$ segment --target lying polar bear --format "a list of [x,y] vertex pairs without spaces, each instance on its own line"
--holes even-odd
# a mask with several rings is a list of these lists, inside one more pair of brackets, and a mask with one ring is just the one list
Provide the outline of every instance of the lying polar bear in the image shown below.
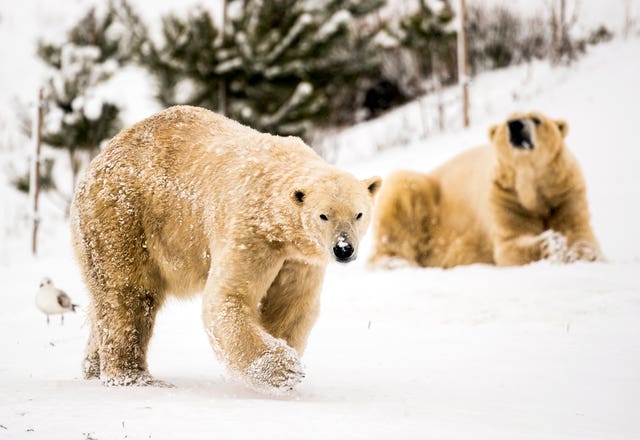
[[543,259],[550,259],[563,262],[604,260],[590,225],[585,183],[577,161],[565,146],[564,139],[568,131],[567,122],[553,120],[537,112],[513,114],[506,122],[490,127],[489,134],[492,145],[476,148],[460,154],[429,174],[401,171],[393,173],[383,185],[378,198],[374,221],[375,249],[369,261],[375,265],[388,265],[401,259],[418,266],[450,267],[475,263],[497,264],[501,266],[520,265]]

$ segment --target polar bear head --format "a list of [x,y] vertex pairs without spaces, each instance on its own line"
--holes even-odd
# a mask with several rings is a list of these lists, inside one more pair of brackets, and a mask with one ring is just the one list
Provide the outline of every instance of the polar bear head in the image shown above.
[[565,121],[552,119],[538,112],[531,112],[527,113],[514,113],[503,123],[492,126],[489,130],[489,138],[497,150],[498,156],[502,161],[513,162],[525,160],[543,164],[553,159],[564,144],[564,139],[568,132],[568,125]]
[[381,185],[380,177],[359,180],[348,173],[332,169],[323,175],[308,181],[305,186],[296,188],[291,194],[292,201],[297,207],[305,239],[299,240],[298,247],[305,247],[300,251],[307,256],[330,257],[343,264],[356,259],[360,240],[364,235],[370,222],[374,197]]

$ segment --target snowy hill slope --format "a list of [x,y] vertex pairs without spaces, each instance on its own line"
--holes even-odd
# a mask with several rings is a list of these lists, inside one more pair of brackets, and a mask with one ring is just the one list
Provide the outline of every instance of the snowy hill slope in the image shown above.
[[[341,165],[359,175],[386,174],[397,167],[428,170],[467,147],[485,142],[487,124],[501,120],[512,110],[534,108],[569,121],[570,133],[567,141],[584,168],[595,230],[610,263],[556,266],[543,262],[519,268],[501,269],[480,265],[450,270],[407,269],[391,272],[370,272],[363,266],[370,242],[364,242],[360,260],[348,266],[330,265],[323,290],[323,308],[305,355],[307,378],[291,396],[276,399],[259,395],[230,380],[210,350],[200,320],[200,301],[170,302],[160,314],[150,350],[150,372],[177,385],[174,389],[144,388],[116,389],[81,380],[80,363],[88,331],[82,311],[48,327],[33,303],[39,277],[47,274],[85,308],[87,297],[71,253],[67,225],[61,220],[45,225],[42,256],[35,261],[19,250],[0,261],[0,275],[5,289],[0,314],[0,439],[88,439],[263,438],[464,439],[640,439],[640,276],[640,185],[636,103],[640,102],[640,40],[632,40],[601,46],[571,69],[544,74],[536,93],[516,102],[503,98],[494,106],[474,109],[474,125],[468,130],[438,136],[364,160],[342,160]],[[473,84],[476,102],[503,95],[518,68],[489,75]],[[26,230],[15,227],[13,243],[26,242]],[[374,141],[363,133],[361,143]]]

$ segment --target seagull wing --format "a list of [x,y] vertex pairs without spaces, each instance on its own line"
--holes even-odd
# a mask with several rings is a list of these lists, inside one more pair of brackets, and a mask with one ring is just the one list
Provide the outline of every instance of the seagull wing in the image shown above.
[[71,309],[72,307],[72,303],[70,297],[65,293],[61,291],[58,291],[57,301],[61,307],[62,307],[66,309]]

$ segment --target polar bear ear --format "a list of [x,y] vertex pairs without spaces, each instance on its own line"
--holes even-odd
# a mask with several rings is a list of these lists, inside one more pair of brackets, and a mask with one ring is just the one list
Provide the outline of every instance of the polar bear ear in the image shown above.
[[291,193],[291,198],[295,204],[300,205],[302,205],[306,195],[305,191],[301,190],[302,189],[297,189]]
[[569,127],[567,122],[563,120],[556,120],[555,122],[563,138],[567,136]]
[[370,178],[363,180],[363,182],[367,188],[367,189],[372,197],[373,196],[377,193],[380,188],[382,183],[382,179],[377,176],[375,176]]
[[488,135],[490,140],[493,141],[493,139],[498,128],[498,125],[493,125],[489,128]]

